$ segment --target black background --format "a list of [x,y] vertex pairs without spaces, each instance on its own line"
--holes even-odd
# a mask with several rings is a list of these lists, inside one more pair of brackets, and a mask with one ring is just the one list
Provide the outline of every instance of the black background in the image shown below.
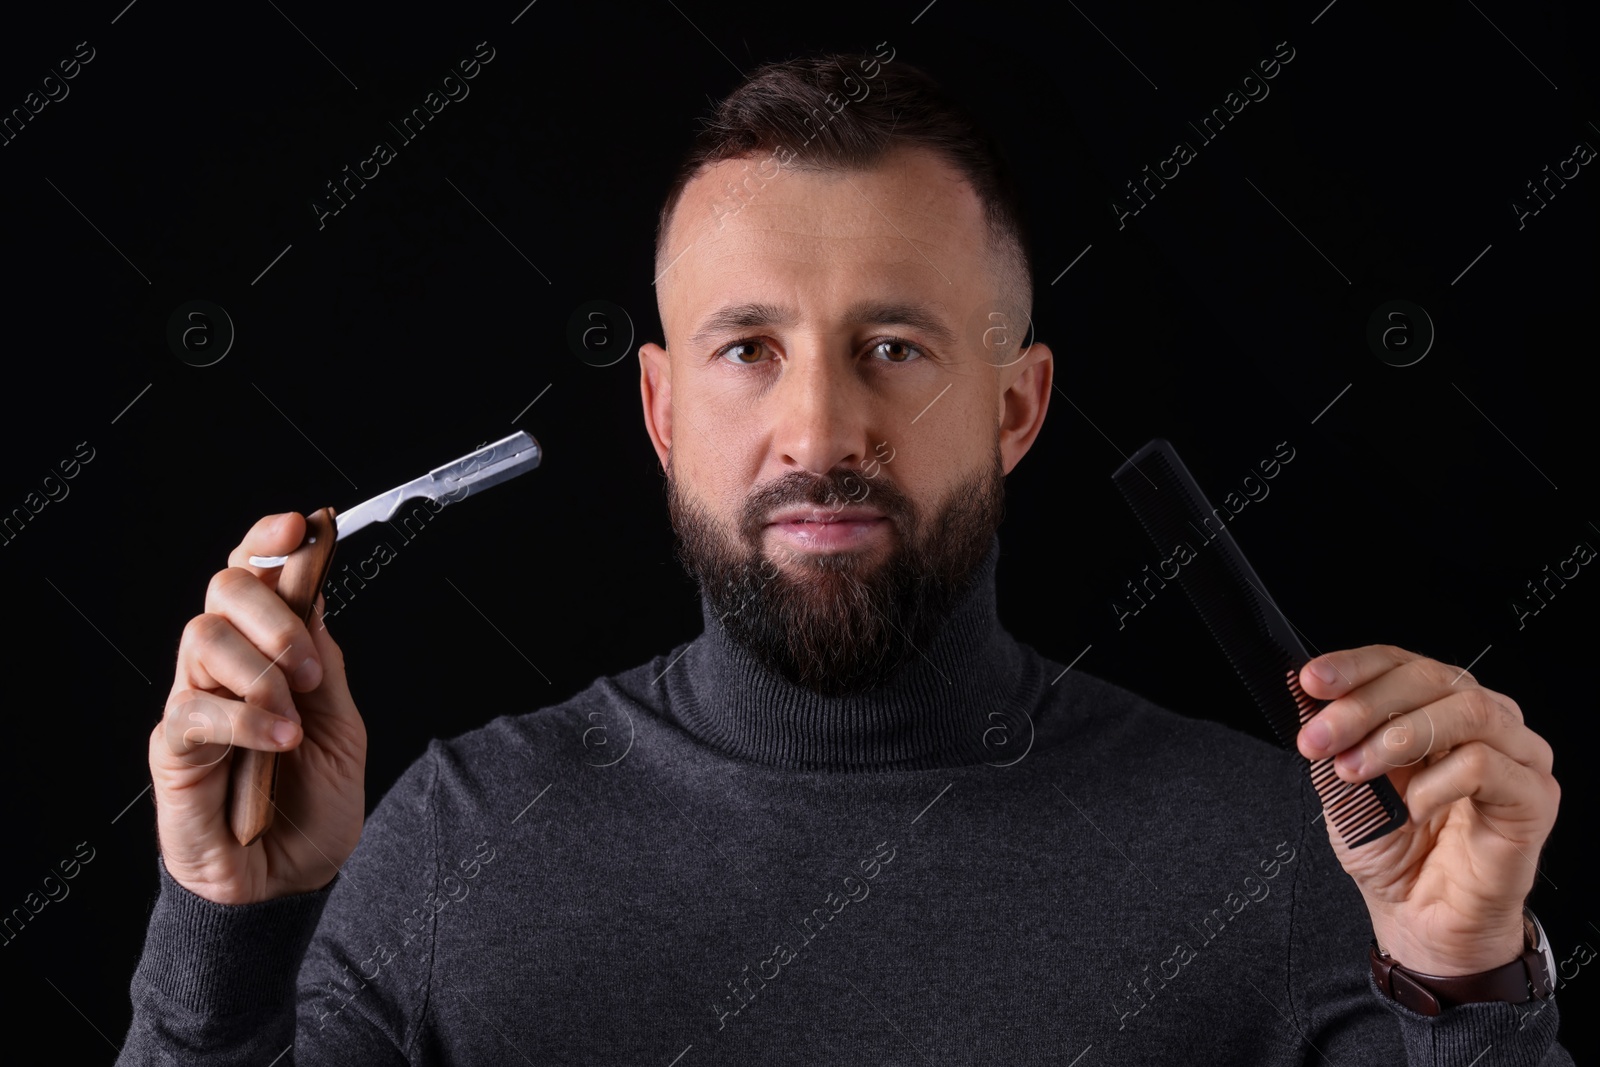
[[[1594,702],[1587,667],[1600,580],[1586,568],[1520,628],[1511,600],[1583,541],[1600,546],[1591,475],[1597,170],[1588,165],[1520,228],[1511,202],[1582,140],[1598,147],[1593,15],[1574,4],[1207,3],[1193,6],[932,4],[466,4],[355,10],[118,1],[7,19],[0,43],[0,110],[8,113],[85,40],[95,57],[0,153],[9,362],[0,514],[11,513],[84,441],[95,458],[0,551],[11,616],[7,646],[12,767],[2,793],[10,839],[0,905],[8,913],[83,841],[96,858],[4,948],[10,1007],[70,1062],[110,1062],[130,1019],[127,991],[156,882],[146,740],[163,709],[179,635],[229,551],[259,515],[352,504],[519,427],[547,451],[542,468],[430,523],[332,622],[370,731],[369,807],[431,739],[559,700],[698,633],[697,593],[673,559],[659,469],[641,424],[636,346],[662,337],[651,287],[654,219],[671,170],[709,106],[761,62],[817,49],[872,50],[882,40],[987,118],[1017,166],[1036,254],[1036,331],[1056,352],[1058,391],[1040,440],[1010,478],[999,585],[1002,619],[1022,641],[1189,714],[1265,730],[1182,596],[1169,591],[1119,629],[1111,599],[1153,556],[1108,477],[1127,452],[1165,435],[1217,499],[1286,440],[1296,457],[1230,527],[1285,610],[1318,650],[1387,641],[1461,666],[1522,704],[1528,723],[1554,745],[1565,796],[1531,897],[1563,959],[1600,937],[1589,856],[1598,801],[1588,771]],[[1425,307],[1438,336],[1420,363],[1390,366],[1365,341],[1371,311],[1394,298]],[[173,309],[197,298],[225,307],[237,337],[220,363],[191,367],[165,341]],[[611,367],[585,364],[566,341],[573,310],[599,298],[626,309],[636,336]],[[412,144],[387,130],[483,40],[496,56]],[[1295,57],[1211,144],[1184,124],[1199,119],[1283,40]],[[399,156],[320,230],[310,203],[381,138]],[[1199,157],[1120,229],[1110,202],[1182,138]],[[1586,966],[1562,989],[1563,1040],[1580,1060],[1599,1046],[1584,1020],[1600,1002],[1600,982]],[[335,565],[366,558],[376,543],[351,538]]]

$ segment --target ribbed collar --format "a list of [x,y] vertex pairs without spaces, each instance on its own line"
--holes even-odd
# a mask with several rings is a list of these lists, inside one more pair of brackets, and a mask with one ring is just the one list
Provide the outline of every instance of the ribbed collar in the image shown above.
[[762,665],[727,633],[702,594],[703,632],[663,675],[670,713],[684,729],[715,749],[737,757],[780,768],[831,771],[915,769],[982,763],[1003,764],[1019,756],[1031,738],[1031,716],[1042,687],[1043,661],[1001,628],[996,611],[995,570],[1000,548],[996,536],[967,589],[940,630],[880,688],[829,698],[794,684]]

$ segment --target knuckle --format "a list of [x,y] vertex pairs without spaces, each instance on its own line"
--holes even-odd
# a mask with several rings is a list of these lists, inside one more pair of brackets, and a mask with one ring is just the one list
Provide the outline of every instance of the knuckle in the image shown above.
[[1532,733],[1532,737],[1536,753],[1536,765],[1547,776],[1551,774],[1553,768],[1554,752],[1553,748],[1549,742],[1537,733]]
[[185,690],[173,694],[169,700],[165,715],[152,734],[151,742],[153,751],[164,753],[167,763],[174,759],[194,767],[208,766],[220,759],[230,745],[234,735],[235,710],[228,702],[220,702],[201,691]]
[[291,662],[292,658],[284,656],[299,643],[300,634],[306,631],[292,621],[283,623],[272,630],[268,638],[268,647],[262,650],[275,660],[275,665],[281,668],[286,665],[290,667],[298,666],[298,662]]
[[1379,756],[1390,766],[1402,765],[1406,761],[1415,761],[1426,755],[1426,751],[1418,751],[1425,746],[1431,747],[1433,743],[1432,729],[1422,730],[1423,723],[1417,715],[1393,716],[1383,729],[1376,743]]
[[1523,720],[1521,715],[1501,701],[1495,700],[1492,703],[1494,709],[1493,716],[1496,723],[1502,731],[1514,731],[1522,728]]
[[238,594],[244,582],[253,582],[258,581],[253,574],[241,567],[230,567],[214,573],[207,587],[207,603],[224,601]]
[[1344,707],[1337,720],[1343,727],[1353,735],[1352,741],[1367,733],[1377,725],[1378,710],[1370,697],[1350,693],[1338,701]]
[[244,691],[238,694],[240,699],[255,707],[269,709],[282,706],[284,702],[290,700],[287,678],[279,667],[273,666],[262,672],[245,687]]
[[1476,684],[1472,675],[1458,667],[1452,666],[1433,659],[1418,660],[1416,666],[1426,680],[1442,689],[1465,682],[1468,686]]
[[182,639],[184,643],[194,647],[202,647],[211,645],[222,639],[231,624],[222,616],[214,613],[206,612],[191,618],[185,627]]
[[1467,725],[1475,730],[1485,731],[1498,724],[1503,711],[1480,689],[1470,689],[1463,694],[1462,703],[1466,713]]
[[1479,780],[1488,773],[1493,759],[1492,750],[1488,745],[1480,741],[1468,741],[1455,749],[1466,772]]
[[278,515],[265,515],[256,520],[246,532],[229,557],[238,556],[242,557],[259,551],[260,542],[269,534]]

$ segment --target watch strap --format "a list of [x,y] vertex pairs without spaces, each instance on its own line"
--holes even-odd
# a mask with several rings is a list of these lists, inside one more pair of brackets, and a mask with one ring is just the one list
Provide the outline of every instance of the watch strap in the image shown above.
[[1550,970],[1546,954],[1539,945],[1526,945],[1523,954],[1507,964],[1478,973],[1458,976],[1436,976],[1409,970],[1382,952],[1374,939],[1369,954],[1371,972],[1378,989],[1400,1004],[1421,1015],[1437,1017],[1445,1008],[1467,1003],[1490,1002],[1525,1003],[1533,999],[1546,999],[1554,993],[1555,975]]

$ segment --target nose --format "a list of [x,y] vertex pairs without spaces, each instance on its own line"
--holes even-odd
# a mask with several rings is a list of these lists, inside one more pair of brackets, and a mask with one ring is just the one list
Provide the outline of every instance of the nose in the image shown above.
[[774,444],[785,467],[825,475],[839,467],[855,467],[864,462],[869,450],[866,443],[870,401],[847,352],[827,342],[814,342],[792,352],[776,388],[773,434]]

